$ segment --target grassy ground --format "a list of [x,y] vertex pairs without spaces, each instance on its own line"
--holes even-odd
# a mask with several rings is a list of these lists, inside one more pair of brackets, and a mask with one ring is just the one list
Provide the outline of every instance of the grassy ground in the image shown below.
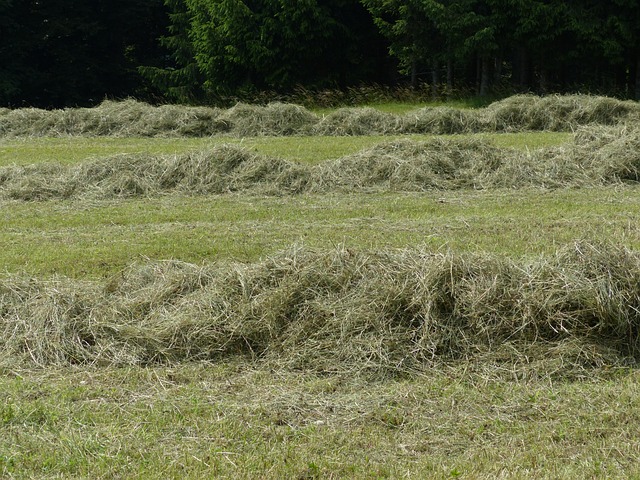
[[6,372],[0,379],[0,476],[11,478],[464,478],[639,478],[637,425],[640,420],[640,379],[637,373],[611,372],[608,378],[556,383],[490,379],[481,375],[467,375],[455,369],[405,381],[365,382],[361,380],[249,369],[243,364],[198,364],[167,368],[100,369],[86,368],[25,372]]
[[[517,370],[498,370],[493,366],[456,364],[416,377],[383,381],[277,370],[239,360],[216,364],[200,363],[143,368],[76,366],[41,369],[0,369],[0,477],[23,478],[639,478],[640,375],[633,369],[598,369],[567,379],[523,377]],[[286,197],[235,195],[96,201],[0,202],[0,270],[43,278],[58,274],[84,280],[109,276],[142,257],[203,262],[235,260],[251,262],[297,242],[326,248],[339,243],[365,249],[426,245],[429,249],[495,253],[511,257],[532,257],[548,254],[578,239],[604,240],[634,248],[640,247],[640,199],[636,186],[579,189],[478,191],[305,195]],[[0,140],[0,165],[51,162],[70,163],[125,152],[175,153],[206,148],[217,142],[238,142],[272,156],[314,163],[352,153],[390,137],[289,137],[285,138],[209,139],[66,138]],[[569,134],[529,133],[490,136],[498,145],[529,149],[568,142]]]
[[6,271],[48,276],[55,273],[75,277],[97,277],[109,275],[144,256],[154,259],[174,258],[195,263],[224,260],[254,261],[296,243],[319,247],[341,244],[366,249],[423,245],[435,250],[480,251],[512,256],[532,256],[552,252],[574,240],[603,240],[631,247],[640,247],[640,232],[636,220],[640,215],[640,200],[634,187],[546,191],[532,190],[479,192],[465,191],[418,194],[346,194],[263,197],[236,195],[205,197],[166,197],[90,204],[68,201],[0,204],[0,219],[4,227],[0,232],[0,262]]
[[[264,154],[280,158],[313,164],[347,155],[371,146],[400,137],[391,135],[383,136],[325,137],[320,136],[300,137],[258,137],[241,139],[233,137],[177,138],[124,138],[102,137],[22,138],[0,139],[0,167],[13,164],[24,165],[47,162],[55,162],[65,164],[75,164],[90,159],[126,153],[177,154],[197,150],[202,150],[224,143],[238,144]],[[529,133],[495,134],[482,134],[477,136],[484,138],[488,138],[498,146],[526,149],[557,145],[570,140],[570,134],[561,132],[533,132]],[[426,135],[409,135],[401,138],[411,138],[415,140],[423,140],[433,137]]]

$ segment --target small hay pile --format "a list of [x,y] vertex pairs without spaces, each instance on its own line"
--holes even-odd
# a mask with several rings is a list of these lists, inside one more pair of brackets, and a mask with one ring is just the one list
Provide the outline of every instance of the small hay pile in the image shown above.
[[240,356],[280,367],[328,373],[361,373],[383,377],[410,373],[462,361],[480,361],[526,369],[532,365],[561,376],[596,367],[636,364],[640,356],[640,254],[615,246],[578,243],[550,257],[527,263],[483,255],[435,254],[418,249],[358,253],[343,247],[323,252],[297,246],[254,265],[229,264],[200,267],[175,261],[134,265],[103,285],[60,279],[49,281],[7,279],[0,281],[0,347],[4,353],[0,362],[6,365],[142,364],[222,359]]
[[433,108],[427,107],[406,114],[400,119],[401,123],[400,132],[406,134],[418,134],[422,133],[441,134],[452,134],[471,133],[490,130],[481,124],[482,110],[467,110],[445,107],[439,107]]
[[217,118],[222,110],[203,107],[187,107],[167,105],[156,107],[132,100],[119,102],[106,101],[97,107],[86,109],[65,109],[62,113],[56,134],[63,135],[79,135],[129,137],[140,136],[144,137],[165,136],[171,137],[188,136],[210,136],[217,133],[225,132],[229,127]]
[[194,152],[176,156],[159,156],[139,154],[123,154],[69,167],[47,164],[0,168],[0,198],[28,201],[71,198],[97,198],[102,199],[156,195],[174,192],[196,195],[207,194],[219,194],[237,191],[249,191],[272,195],[298,193],[307,189],[309,170],[298,164],[257,154],[233,145],[221,145],[204,152]]
[[0,117],[0,136],[56,136],[56,124],[60,115],[60,111],[49,111],[41,109],[31,108],[22,108],[13,110]]
[[318,117],[301,106],[279,103],[271,103],[263,107],[239,103],[222,114],[218,119],[229,126],[230,132],[237,136],[243,137],[250,136],[274,136],[297,135],[309,133],[313,125],[317,123]]
[[0,198],[4,198],[25,201],[39,201],[68,198],[74,194],[75,190],[70,183],[69,169],[59,164],[37,164],[24,166],[12,166],[0,168]]
[[537,130],[566,131],[573,130],[580,126],[591,125],[613,125],[623,122],[633,123],[640,120],[640,103],[632,101],[622,101],[606,97],[582,95],[559,95],[540,97],[529,95],[517,95],[494,103],[481,111],[482,115],[483,130],[504,132]]
[[485,184],[511,152],[503,149],[499,149],[480,139],[446,139],[436,138],[427,142],[417,142],[409,140],[399,140],[382,144],[353,155],[318,165],[311,184],[311,189],[320,191],[324,189],[376,189],[410,191],[439,190],[466,188],[476,188]]
[[360,108],[341,108],[322,118],[312,131],[316,135],[337,136],[382,135],[400,132],[400,121],[397,116],[368,107]]
[[604,184],[619,182],[640,182],[640,129],[637,124],[632,127],[624,125],[613,127],[584,127],[578,130],[574,137],[574,157],[589,159],[591,168],[596,171]]
[[133,100],[117,101],[105,101],[95,108],[69,108],[62,110],[22,109],[13,110],[3,116],[0,122],[0,135],[9,136],[61,136],[74,135],[128,137],[141,136],[145,137],[154,136],[208,136],[228,130],[228,125],[218,119],[221,110],[215,108],[175,106],[168,105],[157,107]]

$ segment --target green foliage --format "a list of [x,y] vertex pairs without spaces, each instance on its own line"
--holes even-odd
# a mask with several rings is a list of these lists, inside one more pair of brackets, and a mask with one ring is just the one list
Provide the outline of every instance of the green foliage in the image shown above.
[[184,0],[164,0],[164,4],[168,10],[169,24],[166,35],[162,36],[158,39],[159,45],[165,48],[170,53],[171,61],[170,65],[158,66],[139,66],[138,70],[142,77],[148,80],[155,89],[168,99],[176,102],[189,103],[202,98],[202,92],[201,87],[203,79],[196,62],[194,46],[189,38],[190,22],[190,15]]
[[[372,37],[372,24],[368,29],[363,20],[366,13],[357,2],[338,0],[323,2],[312,0],[293,2],[282,0],[243,1],[239,0],[167,0],[166,4],[171,10],[170,36],[163,37],[161,41],[172,54],[174,65],[166,69],[144,68],[140,71],[157,86],[164,89],[170,98],[183,101],[195,98],[215,99],[257,90],[291,91],[296,85],[327,86],[352,78],[363,79],[364,72],[374,75],[369,69],[370,61],[362,61],[361,45]],[[371,52],[377,52],[374,44]]]
[[[638,2],[590,2],[550,0],[434,0],[402,2],[395,0],[361,0],[371,13],[377,26],[390,42],[390,53],[397,57],[404,72],[430,69],[433,75],[432,82],[438,83],[440,64],[447,62],[447,79],[449,89],[454,70],[463,73],[466,81],[478,82],[481,93],[487,94],[487,82],[497,83],[505,79],[524,88],[534,88],[545,91],[562,86],[583,84],[592,85],[598,82],[620,83],[621,76],[627,84],[632,81],[631,75],[636,71],[638,27]],[[477,62],[480,68],[471,70],[477,75],[469,74],[469,69]],[[617,68],[616,77],[606,71],[612,67]],[[502,72],[506,60],[510,72]],[[626,74],[622,68],[624,64],[628,70]]]

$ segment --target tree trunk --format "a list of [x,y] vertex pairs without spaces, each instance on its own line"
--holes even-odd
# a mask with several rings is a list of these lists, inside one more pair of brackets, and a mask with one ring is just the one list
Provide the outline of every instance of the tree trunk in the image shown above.
[[494,58],[494,62],[493,63],[494,67],[492,83],[495,85],[497,81],[497,83],[501,83],[502,77],[502,72],[503,62],[502,55],[501,55]]
[[449,54],[447,61],[447,96],[451,96],[453,92],[454,84],[454,63],[453,56]]
[[540,93],[545,94],[549,93],[548,92],[549,87],[548,78],[548,73],[546,67],[542,66],[540,67],[539,80],[539,85]]
[[480,95],[481,85],[481,78],[482,64],[480,55],[477,55],[476,60],[476,94]]
[[417,73],[417,64],[416,60],[412,60],[411,69],[411,88],[415,90],[418,86]]
[[639,52],[636,65],[635,86],[635,98],[640,101],[640,54]]
[[549,89],[549,79],[548,74],[549,74],[547,66],[546,67],[545,56],[540,56],[538,64],[538,80],[539,90],[541,94],[547,94]]
[[481,74],[479,96],[483,97],[489,94],[490,79],[490,64],[489,57],[483,56],[481,60]]
[[438,89],[440,81],[439,66],[437,59],[434,58],[432,61],[432,83],[431,87],[432,91],[432,96],[433,100],[438,100]]
[[525,47],[518,47],[518,84],[521,90],[525,91],[529,90],[530,86],[529,71],[529,62],[528,53]]

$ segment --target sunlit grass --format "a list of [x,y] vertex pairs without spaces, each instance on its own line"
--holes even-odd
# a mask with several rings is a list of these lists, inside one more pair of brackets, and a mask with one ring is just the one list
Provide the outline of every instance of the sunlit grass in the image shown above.
[[248,369],[242,364],[200,364],[158,368],[71,368],[7,373],[0,377],[0,476],[8,478],[255,478],[438,478],[637,478],[640,474],[638,433],[640,380],[635,372],[612,374],[609,380],[552,383],[494,380],[457,371],[438,372],[414,380],[371,383],[359,379]]
[[110,274],[143,257],[158,259],[174,258],[195,263],[225,260],[254,261],[298,242],[317,247],[328,247],[343,243],[355,248],[374,249],[423,245],[436,250],[479,251],[511,256],[548,254],[575,240],[606,240],[634,247],[640,246],[640,232],[635,226],[640,215],[640,197],[635,187],[551,191],[527,190],[433,192],[421,194],[401,194],[395,193],[310,195],[279,197],[232,195],[205,197],[170,196],[89,204],[78,201],[55,201],[38,203],[6,202],[0,205],[0,217],[3,227],[0,231],[0,263],[5,271],[23,271],[32,275],[49,275],[55,273],[77,277],[97,277]]
[[[335,137],[310,136],[306,137],[252,137],[246,138],[224,137],[190,138],[140,138],[80,137],[0,139],[0,166],[16,164],[21,165],[55,162],[65,164],[75,164],[92,159],[127,153],[165,154],[174,155],[196,150],[204,150],[223,143],[239,144],[266,155],[313,164],[351,154],[380,143],[400,138],[410,138],[416,140],[427,140],[434,135],[385,136],[375,135],[369,136]],[[527,133],[493,134],[477,134],[482,137],[495,142],[497,146],[524,149],[532,149],[562,144],[571,140],[571,134],[554,132],[531,132]]]
[[[483,371],[479,365],[454,365],[419,377],[376,382],[358,378],[264,369],[259,363],[237,362],[118,368],[89,365],[21,370],[0,367],[0,478],[638,478],[640,381],[636,370],[586,370],[582,378],[558,381],[551,378],[523,378],[508,369]],[[0,202],[0,275],[17,273],[46,278],[58,274],[88,281],[111,276],[139,259],[176,259],[197,263],[240,261],[249,263],[297,243],[326,249],[340,243],[357,250],[422,246],[433,251],[486,252],[512,257],[533,258],[551,253],[575,240],[605,241],[640,249],[640,194],[637,186],[550,190],[434,191],[423,193],[342,193],[273,197],[249,195],[179,196],[103,201]],[[176,154],[208,148],[221,142],[236,142],[265,154],[313,164],[352,153],[395,137],[316,137],[167,139],[141,138],[0,139],[0,165],[52,162],[71,164],[122,153]],[[571,134],[542,132],[521,134],[482,134],[500,146],[530,149],[570,142]]]

